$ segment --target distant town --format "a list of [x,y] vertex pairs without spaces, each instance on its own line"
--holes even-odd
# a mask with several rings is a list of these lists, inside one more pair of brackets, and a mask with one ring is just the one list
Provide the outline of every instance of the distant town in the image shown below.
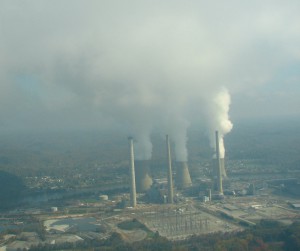
[[[165,135],[153,134],[151,138],[153,145],[152,159],[146,161],[130,159],[130,142],[124,134],[106,134],[98,132],[84,132],[14,135],[1,135],[0,152],[1,205],[0,220],[0,250],[110,250],[129,248],[133,250],[154,250],[159,245],[165,250],[221,250],[229,245],[251,245],[262,250],[297,250],[287,248],[296,247],[284,233],[292,231],[299,235],[300,203],[300,172],[299,165],[300,135],[297,124],[270,124],[262,123],[259,127],[241,123],[223,140],[226,147],[226,156],[221,167],[214,156],[215,150],[210,147],[207,137],[200,129],[190,128],[188,135],[188,161],[184,165],[174,158],[174,145],[171,136],[167,145]],[[133,203],[133,181],[131,177],[132,163],[135,171],[135,203]],[[132,146],[135,151],[135,143],[133,139]],[[234,241],[237,235],[240,241]],[[170,153],[168,160],[168,148]]]

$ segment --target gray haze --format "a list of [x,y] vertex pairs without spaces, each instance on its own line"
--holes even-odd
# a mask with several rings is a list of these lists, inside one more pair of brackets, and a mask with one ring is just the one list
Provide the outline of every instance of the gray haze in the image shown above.
[[230,119],[270,117],[300,116],[300,28],[300,4],[299,0],[277,1],[242,1],[238,0],[226,1],[149,1],[53,0],[49,1],[37,0],[0,0],[0,130],[38,129],[43,130],[73,128],[93,128],[122,130],[136,138],[139,145],[136,155],[140,159],[150,159],[152,146],[148,135],[158,127],[162,134],[169,133],[176,144],[176,159],[187,160],[186,141],[186,129],[192,124],[205,124],[212,140],[216,128],[223,136],[233,128]]

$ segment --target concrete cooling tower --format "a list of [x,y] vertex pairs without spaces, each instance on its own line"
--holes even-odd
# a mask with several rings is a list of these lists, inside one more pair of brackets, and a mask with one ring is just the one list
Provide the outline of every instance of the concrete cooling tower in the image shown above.
[[150,171],[150,160],[135,160],[135,166],[136,184],[136,189],[138,193],[142,193],[147,191],[151,187],[153,182],[151,177],[149,173]]
[[191,186],[192,184],[192,182],[190,176],[188,167],[187,162],[181,161],[177,161],[176,166],[177,164],[176,179],[176,184],[179,189],[183,189]]

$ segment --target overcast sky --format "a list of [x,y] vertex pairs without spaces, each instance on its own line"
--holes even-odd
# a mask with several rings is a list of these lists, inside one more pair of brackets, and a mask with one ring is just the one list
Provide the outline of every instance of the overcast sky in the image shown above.
[[241,118],[279,117],[300,116],[300,0],[279,1],[275,0],[184,1],[172,0],[147,1],[115,0],[50,0],[0,0],[0,130],[30,128],[87,128],[123,127],[127,130],[140,130],[140,134],[160,125],[170,128],[169,123],[184,128],[191,124],[207,119],[211,111],[214,97],[224,90],[232,96],[229,115],[233,123]]

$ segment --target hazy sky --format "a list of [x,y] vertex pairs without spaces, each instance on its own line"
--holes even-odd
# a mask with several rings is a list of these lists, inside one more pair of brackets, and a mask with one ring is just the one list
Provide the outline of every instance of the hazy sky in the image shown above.
[[124,127],[146,137],[153,127],[161,126],[169,130],[184,130],[188,125],[205,120],[209,122],[215,95],[226,89],[231,96],[231,104],[229,114],[232,121],[242,118],[277,116],[300,116],[300,0],[279,1],[275,0],[184,1],[168,0],[135,1],[69,0],[0,0],[0,130],[11,128],[63,128],[68,126],[77,128],[94,127]]

